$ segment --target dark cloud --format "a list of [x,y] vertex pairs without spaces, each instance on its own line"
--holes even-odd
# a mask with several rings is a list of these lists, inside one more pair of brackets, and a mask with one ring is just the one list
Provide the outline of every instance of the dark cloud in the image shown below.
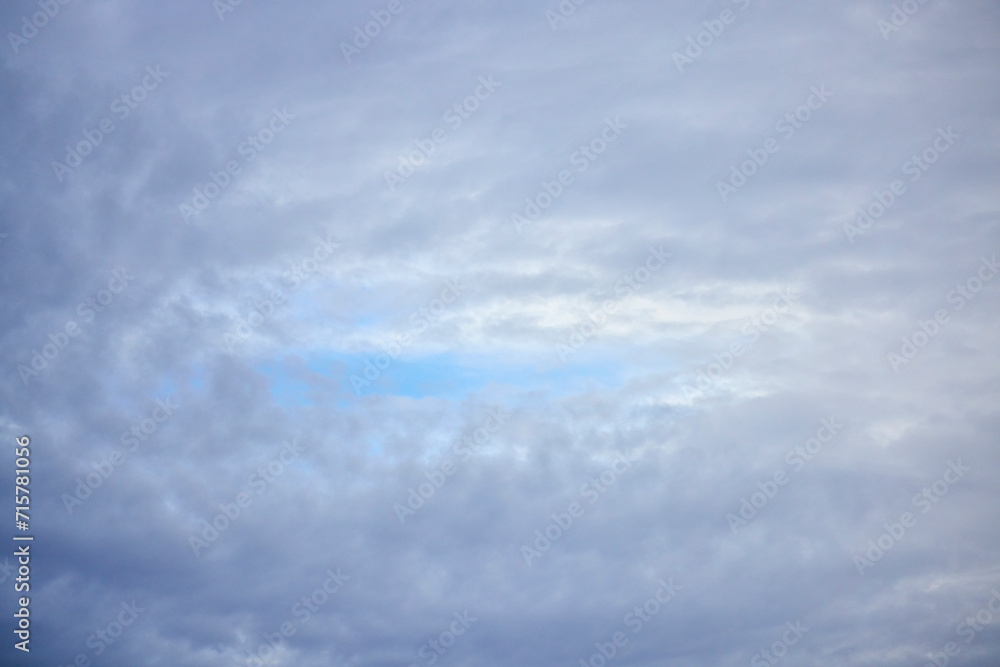
[[[160,6],[111,0],[96,3],[16,2],[0,8],[5,37],[0,93],[1,433],[31,436],[31,655],[16,650],[8,615],[3,664],[216,665],[602,665],[926,665],[992,666],[1000,653],[997,553],[997,250],[997,7],[990,2],[845,2],[598,3],[368,2],[348,6],[190,1]],[[8,614],[16,608],[14,545],[0,565]]]

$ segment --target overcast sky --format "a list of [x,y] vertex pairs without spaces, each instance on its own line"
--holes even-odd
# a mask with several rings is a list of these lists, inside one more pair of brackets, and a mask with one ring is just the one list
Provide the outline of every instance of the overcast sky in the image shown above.
[[[844,0],[586,1],[378,0],[348,3],[211,0],[19,0],[3,3],[0,88],[0,432],[7,448],[0,471],[13,487],[15,437],[31,437],[31,654],[13,649],[13,545],[0,560],[5,617],[0,663],[22,665],[387,667],[391,666],[648,667],[1000,665],[1000,349],[996,333],[1000,308],[1000,6],[988,0]],[[15,535],[11,488],[3,504]]]

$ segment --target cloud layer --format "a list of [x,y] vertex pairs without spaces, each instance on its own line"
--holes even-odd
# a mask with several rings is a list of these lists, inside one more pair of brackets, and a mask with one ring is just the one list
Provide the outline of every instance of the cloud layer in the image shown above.
[[[597,2],[498,3],[396,0],[341,4],[182,1],[160,6],[125,0],[82,2],[8,2],[0,11],[6,39],[0,88],[1,433],[31,438],[31,654],[15,650],[8,616],[3,664],[392,666],[419,665],[825,666],[996,665],[1000,652],[998,327],[1000,10],[993,2]],[[14,555],[0,570],[14,612]]]

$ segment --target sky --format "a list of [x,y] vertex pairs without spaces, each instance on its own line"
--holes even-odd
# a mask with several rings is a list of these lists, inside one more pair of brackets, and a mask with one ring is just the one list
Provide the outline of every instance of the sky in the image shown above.
[[[446,667],[994,666],[1000,663],[1000,349],[996,333],[1000,311],[1000,4],[986,0],[608,1],[379,0],[343,3],[243,0],[13,0],[0,9],[0,438],[10,540],[1,557],[3,665]],[[30,483],[15,471],[27,451]],[[26,544],[29,575],[17,570]]]

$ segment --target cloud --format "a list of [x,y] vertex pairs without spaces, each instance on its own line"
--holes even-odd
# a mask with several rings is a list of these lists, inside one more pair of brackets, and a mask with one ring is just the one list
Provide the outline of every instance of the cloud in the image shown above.
[[[4,664],[106,664],[483,665],[898,665],[993,665],[1000,651],[993,597],[997,597],[997,283],[986,277],[1000,247],[996,190],[997,8],[989,2],[785,4],[764,0],[681,3],[367,2],[348,6],[183,1],[166,7],[109,0],[93,3],[20,3],[0,9],[6,40],[0,88],[0,304],[0,433],[30,437],[31,655],[4,643]],[[841,424],[832,440],[810,445],[831,418]],[[490,415],[510,415],[487,434]]]

